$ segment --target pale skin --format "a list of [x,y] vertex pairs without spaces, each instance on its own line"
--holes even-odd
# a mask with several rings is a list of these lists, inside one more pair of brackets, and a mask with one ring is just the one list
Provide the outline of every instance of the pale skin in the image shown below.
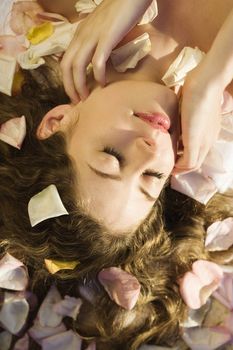
[[[152,52],[136,69],[123,74],[116,73],[109,63],[106,73],[107,86],[103,89],[93,80],[89,81],[90,95],[86,100],[69,106],[63,106],[45,116],[38,130],[38,138],[45,139],[58,130],[64,131],[68,141],[68,151],[77,166],[78,189],[79,197],[91,216],[99,220],[112,230],[118,232],[136,228],[145,218],[152,208],[155,201],[149,199],[149,197],[156,199],[174,166],[176,151],[178,118],[177,111],[178,102],[175,95],[165,87],[161,90],[160,79],[170,64],[184,46],[196,46],[207,52],[233,6],[233,1],[226,1],[220,5],[219,1],[192,1],[188,3],[184,1],[159,0],[160,16],[157,21],[145,27],[137,27],[123,40],[128,41],[146,30],[152,39]],[[201,163],[210,143],[216,138],[219,128],[219,112],[222,93],[231,80],[228,74],[221,74],[215,79],[209,77],[206,61],[190,74],[190,82],[185,90],[186,102],[182,106],[184,115],[191,115],[190,109],[198,115],[192,118],[193,124],[197,117],[201,119],[204,129],[197,130],[191,137],[202,141],[204,137],[210,137],[204,147],[198,148],[195,163],[191,157],[182,160],[189,163],[188,169],[194,168]],[[170,116],[172,123],[172,129],[169,135],[153,129],[135,116],[134,112],[160,112]],[[114,148],[124,159],[124,166],[117,156],[106,151],[106,147]],[[206,78],[196,90],[195,84],[204,73]],[[151,171],[165,175],[160,179],[151,175]],[[212,103],[201,103],[203,96]],[[73,122],[72,135],[70,137],[69,129]],[[190,149],[192,145],[187,140],[186,148]],[[215,15],[208,21],[209,12]],[[187,170],[180,159],[180,167]],[[182,119],[183,129],[187,126]],[[118,177],[117,181],[110,177]],[[205,115],[212,115],[211,119]],[[100,176],[100,172],[106,176]]]

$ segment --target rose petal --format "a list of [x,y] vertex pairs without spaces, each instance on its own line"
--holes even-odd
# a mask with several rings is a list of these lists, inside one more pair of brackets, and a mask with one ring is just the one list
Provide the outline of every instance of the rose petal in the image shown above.
[[29,312],[29,306],[27,301],[21,294],[15,293],[5,292],[4,295],[4,299],[2,307],[0,311],[0,321],[3,327],[11,333],[16,334],[21,330],[25,323]]
[[193,263],[192,267],[192,271],[198,276],[201,282],[206,284],[210,284],[214,281],[219,286],[223,277],[223,273],[221,267],[214,263],[209,261],[203,260],[198,260]]
[[25,51],[26,49],[23,42],[21,42],[20,38],[16,36],[10,35],[6,35],[4,36],[0,36],[0,54],[3,55],[10,56],[14,58],[16,58],[18,54]]
[[6,289],[18,291],[22,291],[26,289],[28,282],[28,275],[26,267],[18,260],[14,258],[14,257],[7,253],[0,261],[0,287]]
[[69,261],[65,262],[56,260],[44,259],[47,270],[52,274],[54,274],[59,271],[62,270],[72,270],[76,268],[80,263],[79,261]]
[[[90,13],[97,7],[97,5],[94,1],[90,0],[80,0],[76,2],[75,7],[76,11],[79,13],[85,14]],[[102,2],[102,0],[101,1],[98,2]]]
[[181,326],[185,328],[189,328],[194,327],[201,326],[207,314],[211,307],[211,303],[210,300],[207,300],[207,301],[203,306],[198,309],[189,309],[187,319],[183,322]]
[[57,314],[57,313],[54,309],[55,304],[56,304],[62,300],[61,296],[56,287],[52,285],[44,300],[39,310],[38,315],[38,319],[41,326],[46,327],[56,327],[60,324],[62,320],[62,316]]
[[186,77],[188,73],[198,65],[204,57],[205,55],[202,51],[197,48],[185,47],[183,49],[175,60],[169,67],[167,71],[163,77],[162,78],[163,82],[169,87],[172,87],[178,85],[183,85]]
[[115,69],[119,72],[124,72],[128,69],[135,68],[138,62],[148,54],[151,50],[151,42],[148,33],[145,33],[126,44],[112,51],[112,53],[110,57],[113,65]]
[[115,267],[112,267],[101,270],[98,276],[99,281],[107,292],[110,298],[114,301],[119,305],[126,309],[131,310],[135,305],[138,299],[140,292],[140,285],[137,279],[129,273],[119,268]]
[[[14,78],[14,76],[16,68],[16,59],[13,57],[1,54],[0,55],[0,92],[1,92],[10,96],[11,96],[11,91]],[[7,72],[7,75],[4,73]]]
[[42,350],[65,350],[63,349],[70,350],[81,350],[82,341],[80,337],[75,333],[71,330],[64,332],[47,338],[43,339],[41,344],[42,346]]
[[52,184],[31,198],[28,205],[28,210],[30,222],[32,227],[36,225],[41,222],[50,218],[58,217],[64,215],[69,215],[62,202],[58,192],[56,186]]
[[18,149],[20,149],[22,145],[24,139],[26,135],[26,123],[25,116],[22,116],[17,118],[13,118],[2,124],[1,123],[0,130],[0,140],[5,142],[14,147]]
[[34,324],[29,330],[28,332],[33,339],[38,343],[41,345],[42,340],[49,337],[62,333],[66,331],[66,328],[64,324],[62,322],[59,326],[55,327],[50,327],[46,326],[46,327],[40,325],[38,321],[38,319]]
[[138,24],[138,25],[142,25],[147,24],[151,22],[156,18],[158,14],[158,10],[157,1],[155,0],[153,0],[151,4],[144,14],[142,18]]
[[188,345],[192,350],[214,350],[227,343],[231,338],[231,336],[226,330],[219,327],[211,328],[205,328],[193,327],[195,328],[191,328],[185,329],[183,336],[183,339]]
[[230,310],[233,310],[233,273],[224,273],[221,283],[218,289],[214,292],[213,296],[220,302],[224,305]]
[[209,226],[207,230],[207,234],[205,244],[207,250],[210,251],[217,251],[226,250],[233,245],[233,218],[231,217],[222,221],[218,221]]
[[15,344],[13,350],[30,350],[29,347],[29,337],[27,333],[26,333],[23,338],[19,339]]
[[12,339],[12,334],[6,331],[4,331],[0,333],[0,338],[1,350],[9,350],[10,348],[11,343]]
[[171,181],[171,188],[188,196],[204,204],[208,204],[207,203],[213,195],[217,192],[217,188],[215,184],[212,179],[204,177],[200,172],[190,172],[192,173],[182,174],[172,176]]
[[91,342],[85,350],[96,350],[96,344],[97,343],[93,342],[92,343]]
[[67,316],[72,317],[75,321],[76,319],[78,314],[81,306],[82,304],[82,300],[79,298],[71,297],[67,295],[66,295],[63,300],[60,301],[55,304],[53,310],[59,315],[64,316],[62,317]]

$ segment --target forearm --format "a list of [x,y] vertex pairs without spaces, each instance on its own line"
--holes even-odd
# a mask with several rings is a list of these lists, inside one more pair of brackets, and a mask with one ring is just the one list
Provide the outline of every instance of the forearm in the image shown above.
[[209,78],[214,81],[219,83],[224,90],[228,84],[229,85],[233,78],[233,10],[232,10],[219,31],[215,39],[209,52],[207,53],[205,61],[206,67],[210,72],[211,76],[213,76]]

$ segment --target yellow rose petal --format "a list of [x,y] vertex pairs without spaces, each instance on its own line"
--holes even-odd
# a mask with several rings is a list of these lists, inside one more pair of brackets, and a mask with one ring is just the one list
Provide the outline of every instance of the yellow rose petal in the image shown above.
[[54,28],[51,22],[46,22],[41,25],[35,26],[31,28],[30,29],[27,34],[27,39],[29,40],[31,44],[35,45],[45,40],[53,34],[54,30]]
[[75,269],[76,266],[80,264],[80,262],[78,261],[73,261],[65,262],[56,260],[44,259],[45,264],[47,269],[51,274],[55,274],[57,272],[61,270],[67,269],[71,270]]

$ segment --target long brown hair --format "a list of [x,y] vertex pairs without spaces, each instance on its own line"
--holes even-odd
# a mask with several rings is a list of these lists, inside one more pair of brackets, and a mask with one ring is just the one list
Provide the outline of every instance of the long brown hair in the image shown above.
[[[58,133],[43,141],[37,139],[36,130],[43,116],[56,105],[70,102],[60,83],[59,72],[47,65],[34,71],[24,72],[24,83],[19,94],[13,97],[0,94],[0,123],[17,116],[25,115],[27,123],[27,136],[20,151],[0,142],[0,247],[2,256],[7,252],[24,262],[28,268],[31,280],[30,286],[41,302],[52,283],[56,283],[62,294],[78,295],[78,285],[90,285],[95,292],[95,303],[84,302],[77,320],[68,324],[86,339],[95,338],[99,349],[137,349],[140,344],[149,340],[162,345],[171,343],[179,336],[179,323],[185,316],[186,308],[180,296],[177,280],[183,273],[190,269],[192,262],[198,259],[214,258],[205,253],[204,239],[207,226],[216,219],[233,215],[232,196],[226,200],[222,195],[206,207],[168,188],[163,191],[146,219],[135,232],[118,235],[113,235],[92,218],[88,217],[83,209],[77,206],[74,189],[75,183],[74,169],[71,161],[66,152],[66,141],[62,134]],[[127,311],[113,303],[98,282],[97,274],[103,267],[119,266],[136,276],[141,284],[140,297],[133,311]],[[50,184],[55,184],[69,215],[47,220],[32,228],[29,221],[27,208],[30,198]],[[44,259],[71,261],[77,260],[81,263],[73,270],[61,271],[52,276],[45,267]],[[37,349],[37,345],[31,345],[30,349]],[[222,201],[221,206],[216,205]]]

